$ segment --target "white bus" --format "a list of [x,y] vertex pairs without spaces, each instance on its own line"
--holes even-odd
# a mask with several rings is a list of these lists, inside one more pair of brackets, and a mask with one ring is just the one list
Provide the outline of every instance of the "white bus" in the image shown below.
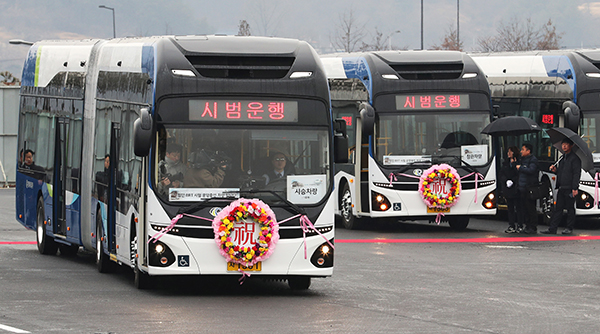
[[[495,111],[497,117],[518,115],[533,119],[544,129],[555,127],[567,127],[580,134],[593,153],[595,167],[600,168],[600,152],[597,147],[600,130],[597,124],[600,124],[600,50],[558,50],[556,51],[543,51],[472,54],[473,59],[484,72],[489,81],[493,104],[497,107]],[[528,142],[534,146],[534,154],[540,162],[540,180],[546,187],[546,195],[537,202],[537,209],[543,221],[547,222],[550,217],[555,196],[553,191],[556,180],[555,174],[549,171],[549,166],[561,158],[558,152],[553,148],[548,136],[544,130],[540,133],[506,137],[501,140],[501,151],[505,152],[507,147]],[[598,216],[600,212],[596,174],[582,170],[579,195],[576,200],[576,215],[581,216]]]
[[336,207],[346,228],[352,229],[364,223],[366,218],[413,220],[424,219],[447,222],[457,230],[465,229],[471,217],[477,215],[495,215],[496,170],[491,137],[479,132],[490,122],[492,113],[488,84],[484,76],[468,55],[457,52],[423,51],[383,51],[377,52],[326,55],[321,57],[329,79],[334,117],[346,119],[352,156],[351,163],[336,165]]
[[[74,41],[42,41],[32,45],[24,66],[20,108],[16,211],[18,222],[37,232],[38,249],[43,254],[75,254],[80,246],[97,254],[97,267],[100,272],[110,272],[116,264],[130,266],[135,272],[135,285],[140,288],[152,286],[153,277],[164,275],[247,275],[287,279],[292,289],[308,289],[312,278],[332,276],[334,248],[333,147],[334,140],[345,154],[344,137],[333,132],[327,79],[316,52],[305,42],[288,39],[228,36],[163,36],[159,37]],[[285,165],[285,175],[280,179],[268,178],[276,163]]]

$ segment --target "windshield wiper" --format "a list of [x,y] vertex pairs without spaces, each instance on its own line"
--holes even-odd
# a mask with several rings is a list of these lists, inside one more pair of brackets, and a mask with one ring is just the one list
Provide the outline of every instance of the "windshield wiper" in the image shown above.
[[416,165],[428,165],[432,162],[430,161],[415,161],[406,165],[400,169],[395,172],[399,174],[405,172],[413,166]]
[[[237,199],[237,197],[231,196],[229,197],[213,197],[205,199],[204,199],[200,202],[187,207],[180,208],[177,213],[179,214],[190,213],[198,210],[209,205],[209,203],[217,201],[228,201],[232,199]],[[237,191],[235,192],[226,192],[227,194],[231,193],[232,194],[237,193]]]

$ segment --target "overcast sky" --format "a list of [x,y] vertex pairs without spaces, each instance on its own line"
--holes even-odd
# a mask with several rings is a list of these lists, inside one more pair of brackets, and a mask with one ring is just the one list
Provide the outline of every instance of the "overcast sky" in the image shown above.
[[[115,8],[117,37],[174,34],[237,34],[240,19],[248,21],[253,35],[263,35],[307,39],[318,51],[329,52],[332,38],[339,33],[336,29],[342,16],[352,10],[358,26],[363,26],[367,35],[365,42],[370,42],[376,29],[386,36],[391,35],[391,44],[397,48],[419,49],[421,44],[421,0],[388,0],[366,1],[342,0],[233,0],[213,1],[191,0],[118,0],[95,1],[85,0],[0,0],[0,71],[9,70],[19,78],[27,47],[7,44],[9,39],[17,38],[32,41],[49,39],[111,38],[113,34],[112,23],[112,11],[97,6],[104,5]],[[494,35],[498,26],[515,18],[522,20],[529,18],[538,26],[551,19],[562,34],[561,45],[567,48],[600,47],[600,2],[589,2],[578,0],[459,0],[460,36],[466,51],[477,50],[477,38]],[[440,44],[448,29],[456,26],[457,10],[457,0],[423,0],[424,28],[424,47],[429,48],[435,44]]]

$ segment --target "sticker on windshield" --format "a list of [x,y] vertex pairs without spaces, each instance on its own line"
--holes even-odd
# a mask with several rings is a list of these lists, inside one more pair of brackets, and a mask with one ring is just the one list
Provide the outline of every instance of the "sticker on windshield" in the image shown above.
[[179,202],[200,201],[207,200],[213,198],[239,198],[239,188],[169,188],[169,202]]
[[298,204],[312,204],[317,202],[325,196],[326,188],[326,175],[290,175],[287,179],[287,199],[293,203]]
[[593,158],[593,162],[596,163],[600,162],[600,153],[592,153]]
[[383,165],[406,165],[417,162],[431,162],[431,156],[429,155],[422,156],[412,155],[387,155],[383,157]]
[[461,148],[461,159],[466,163],[470,165],[484,165],[488,160],[488,147],[485,145],[462,145]]

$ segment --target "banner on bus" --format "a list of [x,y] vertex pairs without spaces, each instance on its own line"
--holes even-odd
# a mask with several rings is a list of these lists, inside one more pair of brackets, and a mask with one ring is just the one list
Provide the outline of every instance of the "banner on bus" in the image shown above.
[[461,160],[470,165],[485,165],[488,161],[488,147],[485,145],[462,145],[461,148]]
[[287,199],[296,204],[313,204],[317,202],[322,198],[323,198],[327,190],[326,175],[292,175],[287,177]]
[[417,162],[431,162],[431,155],[416,156],[418,155],[388,155],[383,157],[383,165],[406,165]]
[[206,200],[214,198],[239,198],[239,188],[169,188],[169,202],[178,202],[199,201]]

